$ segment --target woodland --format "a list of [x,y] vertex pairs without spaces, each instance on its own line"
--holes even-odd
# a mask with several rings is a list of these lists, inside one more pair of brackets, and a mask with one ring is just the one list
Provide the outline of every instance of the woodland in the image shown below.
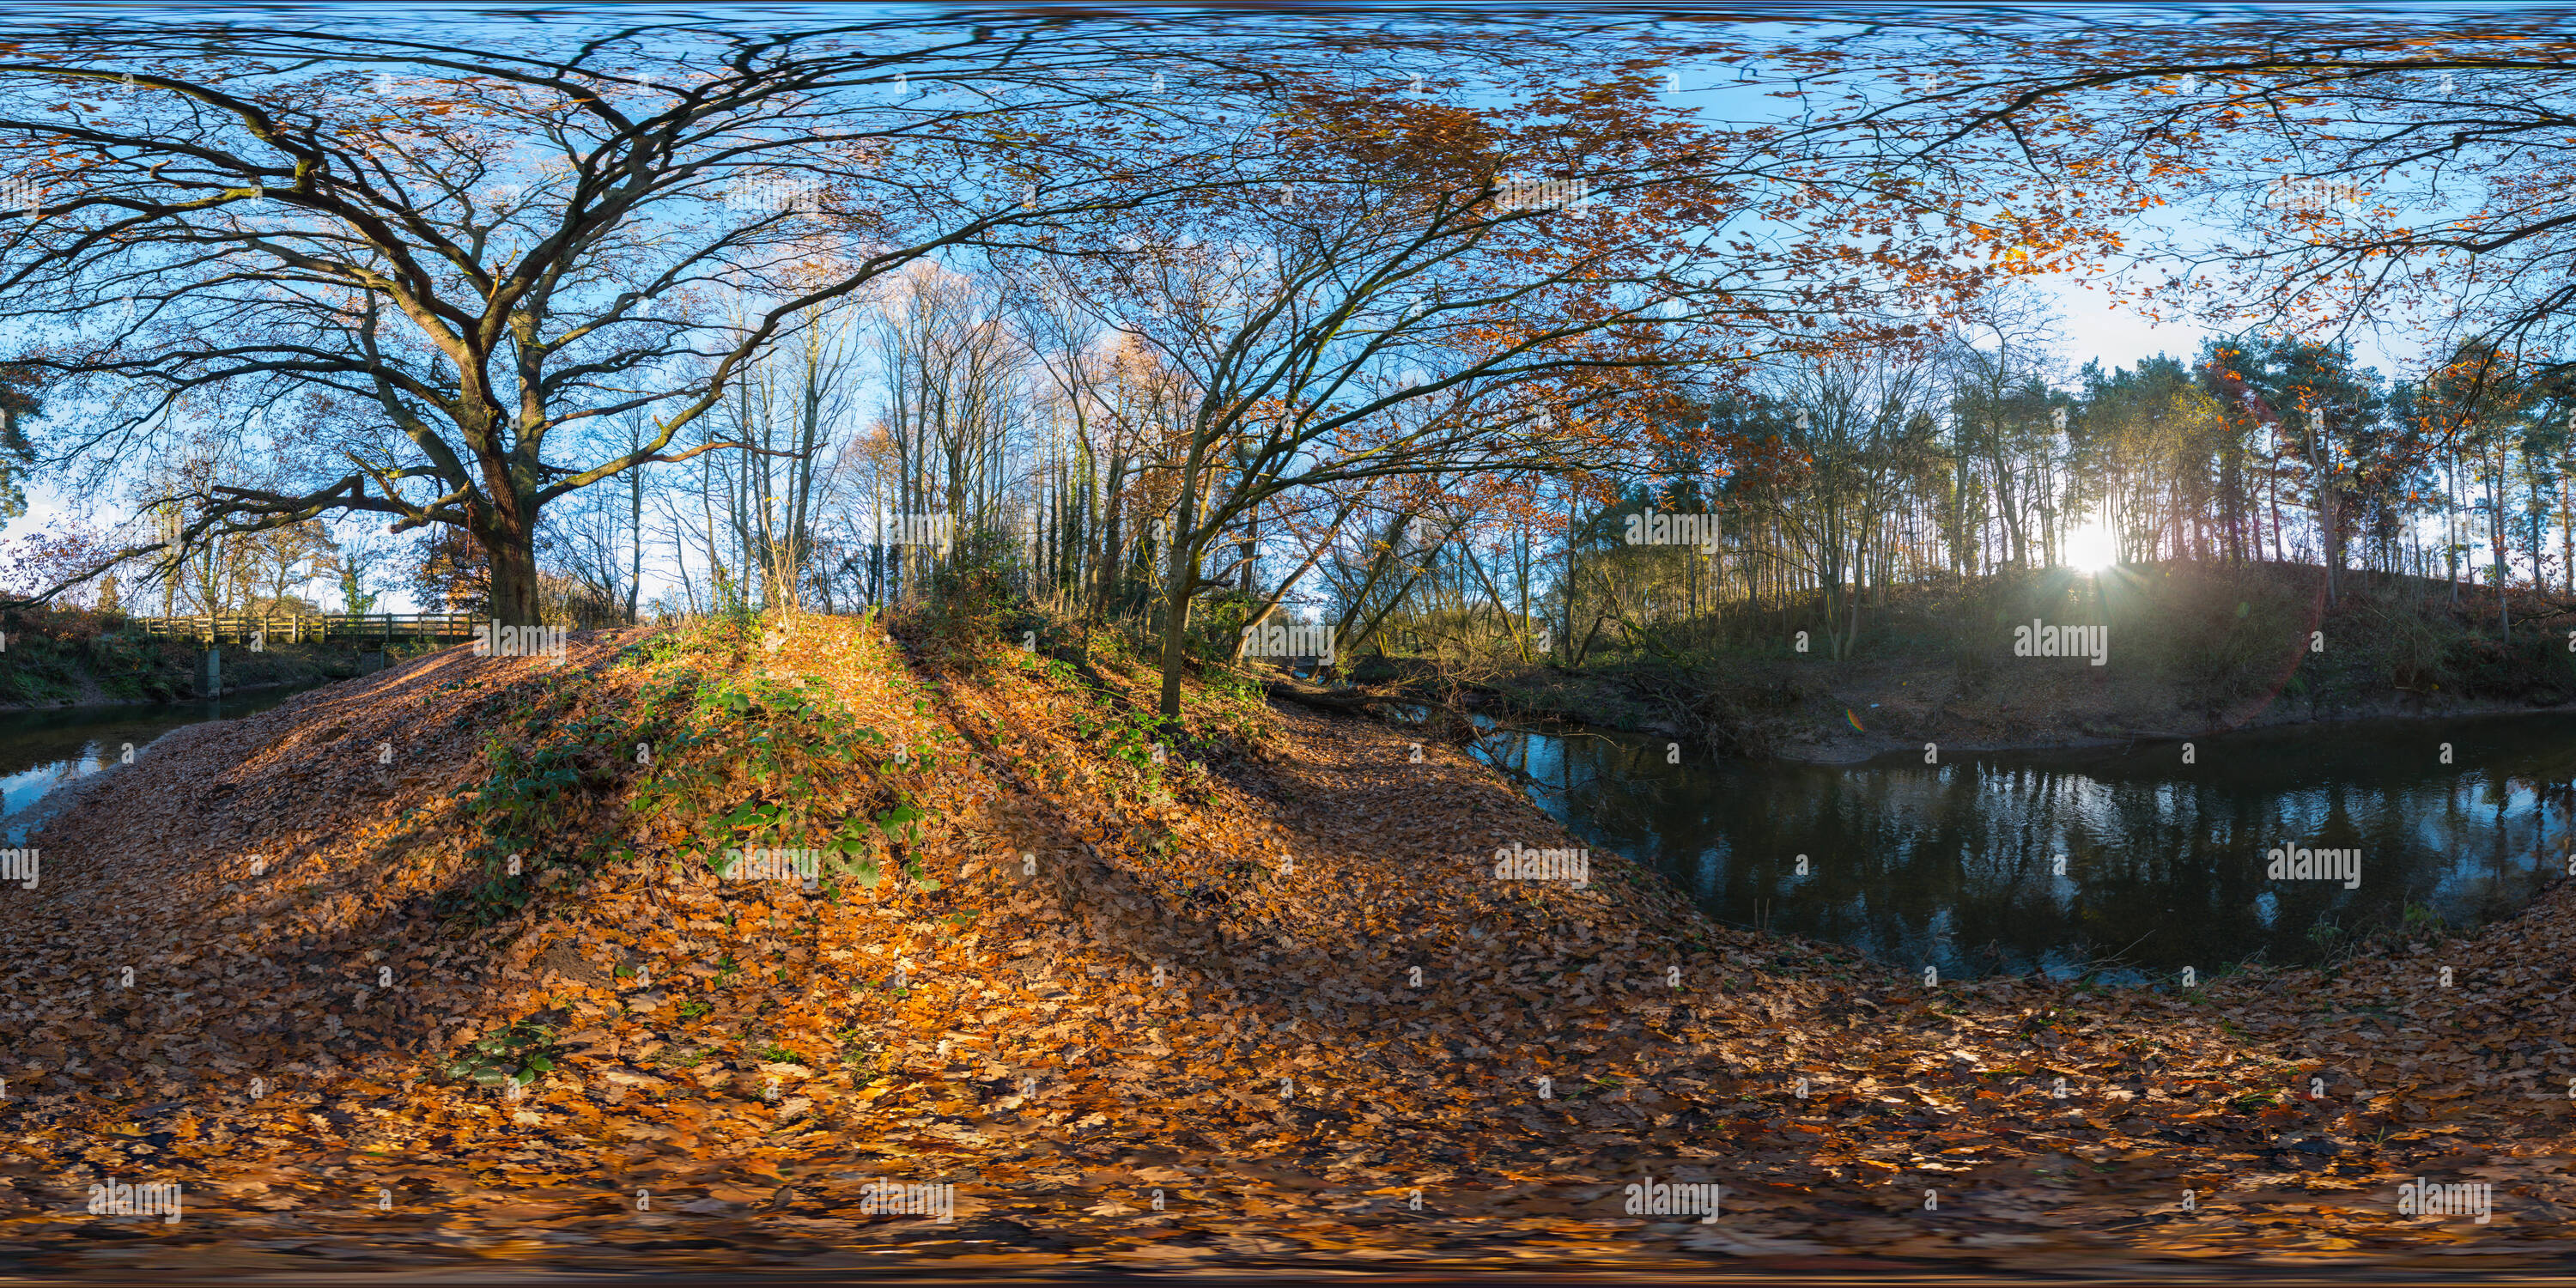
[[[1889,596],[2064,566],[2292,564],[2404,576],[2510,650],[2513,590],[2564,595],[2576,569],[2553,199],[2519,159],[2549,133],[2556,69],[2516,28],[2344,28],[2311,49],[2213,22],[2192,37],[2026,27],[1559,32],[1384,34],[1351,47],[1215,25],[1181,67],[1147,24],[961,34],[906,18],[758,37],[698,27],[637,30],[606,49],[484,57],[363,30],[57,31],[22,45],[0,147],[26,198],[0,259],[25,344],[2,373],[12,507],[31,482],[88,500],[5,550],[19,602],[162,615],[421,607],[595,625],[781,605],[828,612],[921,602],[940,567],[976,567],[1053,613],[1118,624],[1182,666],[1274,618],[1329,628],[1342,653],[1433,655],[1477,670],[1809,636],[1822,658],[1850,656]],[[2066,307],[2038,284],[2077,280],[2081,301],[2193,324],[2185,351],[2070,369]],[[1707,525],[1689,546],[1627,541],[1627,520],[1661,511]]]
[[[368,660],[291,656],[313,686],[249,716],[192,723],[52,791],[0,889],[0,1268],[41,1277],[436,1272],[939,1274],[1487,1272],[2404,1275],[2564,1265],[2571,1185],[2568,830],[2533,834],[2538,897],[2476,929],[2408,915],[2311,963],[2238,962],[2130,986],[2048,971],[1965,979],[1711,916],[1651,863],[1582,841],[1475,741],[1500,716],[1655,731],[1674,758],[1852,760],[1916,744],[2045,748],[2366,714],[2449,717],[2576,702],[2576,251],[2555,171],[2576,105],[2576,39],[2541,11],[2264,15],[1883,8],[1788,18],[995,11],[823,6],[704,17],[578,6],[535,16],[160,12],[0,22],[0,699],[176,696],[220,623],[382,614]],[[391,636],[400,611],[569,630],[538,655]],[[2017,629],[2108,646],[2048,673],[2010,670]],[[1577,882],[1503,880],[1493,854],[1584,855]],[[2171,351],[2108,349],[2094,313],[2153,323]]]

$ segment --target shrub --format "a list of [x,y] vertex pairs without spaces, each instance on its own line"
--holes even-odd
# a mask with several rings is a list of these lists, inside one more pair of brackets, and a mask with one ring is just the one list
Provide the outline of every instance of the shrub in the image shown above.
[[935,566],[928,580],[928,622],[934,636],[950,647],[970,654],[989,647],[998,637],[1003,620],[1020,608],[1019,588],[1025,581],[1019,545],[1006,534],[979,527],[964,532],[947,557]]
[[1230,657],[1235,643],[1259,603],[1254,597],[1240,590],[1228,589],[1200,599],[1193,607],[1188,636],[1189,651],[1200,659],[1221,661]]

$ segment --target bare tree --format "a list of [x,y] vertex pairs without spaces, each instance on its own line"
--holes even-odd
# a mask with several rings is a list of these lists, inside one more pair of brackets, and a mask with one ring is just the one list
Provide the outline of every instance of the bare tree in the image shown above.
[[[184,541],[354,511],[392,516],[394,530],[448,524],[488,551],[496,616],[534,621],[538,516],[549,502],[647,463],[772,450],[722,435],[688,435],[754,358],[798,334],[816,308],[932,254],[979,247],[1075,249],[1086,219],[1230,180],[1198,159],[1199,134],[1174,128],[1148,146],[1114,122],[1234,94],[1241,82],[1204,57],[1148,106],[1127,45],[1090,36],[1031,43],[1043,20],[1006,21],[943,37],[896,19],[778,36],[664,25],[547,36],[529,54],[458,51],[404,39],[244,26],[64,27],[16,45],[0,68],[0,169],[43,178],[44,199],[15,215],[0,252],[0,298],[27,331],[25,368],[74,391],[83,416],[51,425],[51,456],[104,472],[160,449],[181,399],[192,399],[301,467],[302,478],[276,487],[220,486],[196,500]],[[654,431],[635,444],[599,427],[647,411]]]

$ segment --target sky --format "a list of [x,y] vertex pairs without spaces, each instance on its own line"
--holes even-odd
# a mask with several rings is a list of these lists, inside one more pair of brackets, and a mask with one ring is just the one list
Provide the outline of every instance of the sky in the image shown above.
[[2067,341],[2062,350],[2070,373],[2097,359],[2105,369],[2136,366],[2141,360],[2162,353],[2186,360],[2197,351],[2209,330],[2195,323],[2169,320],[2161,324],[2072,275],[2057,274],[2033,283],[2060,316],[2060,329]]

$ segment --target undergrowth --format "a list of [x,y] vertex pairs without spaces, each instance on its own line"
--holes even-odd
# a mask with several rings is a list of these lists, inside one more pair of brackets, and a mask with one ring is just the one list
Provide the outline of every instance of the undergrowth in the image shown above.
[[722,874],[747,850],[820,851],[815,867],[826,897],[838,898],[844,883],[874,890],[893,867],[924,891],[939,889],[909,853],[929,815],[908,784],[938,767],[940,749],[896,743],[855,716],[826,685],[809,677],[781,678],[746,671],[758,619],[731,617],[659,632],[623,650],[604,680],[633,682],[632,694],[584,674],[531,680],[485,700],[510,723],[486,739],[483,781],[461,793],[480,879],[452,894],[441,911],[488,924],[527,906],[547,869],[581,873],[636,859],[670,864],[676,872],[698,863]]

